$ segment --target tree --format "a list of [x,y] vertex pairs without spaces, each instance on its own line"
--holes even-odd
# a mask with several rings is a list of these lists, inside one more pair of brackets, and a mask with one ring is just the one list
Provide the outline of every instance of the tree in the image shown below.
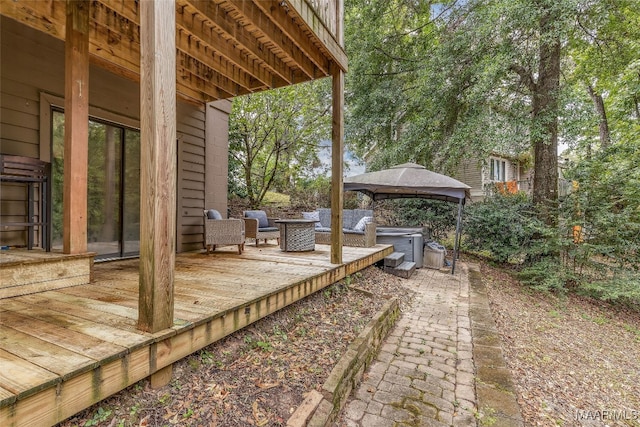
[[347,37],[351,62],[348,84],[347,138],[363,153],[368,152],[382,164],[407,160],[423,161],[427,165],[446,172],[454,167],[456,159],[470,155],[482,158],[494,150],[516,155],[528,149],[534,151],[534,200],[545,223],[554,223],[557,198],[557,152],[559,119],[564,111],[562,102],[571,102],[563,98],[562,72],[572,41],[587,30],[576,23],[585,12],[618,4],[627,0],[599,0],[498,0],[490,2],[478,0],[444,2],[433,8],[425,7],[410,0],[374,1],[347,1]]
[[572,33],[569,42],[569,56],[565,70],[567,86],[571,92],[567,104],[570,109],[563,114],[566,118],[564,139],[570,142],[571,148],[577,153],[581,153],[588,157],[595,151],[608,148],[612,143],[628,138],[634,126],[640,119],[640,41],[640,11],[636,6],[636,2],[628,0],[592,2],[577,18],[577,26],[579,30]]
[[318,147],[322,140],[330,139],[331,116],[330,111],[330,92],[326,80],[308,83],[234,98],[229,124],[230,162],[230,177],[242,177],[229,186],[237,191],[244,191],[252,208],[259,207],[266,193],[271,189],[285,190],[291,187],[301,177],[318,164]]

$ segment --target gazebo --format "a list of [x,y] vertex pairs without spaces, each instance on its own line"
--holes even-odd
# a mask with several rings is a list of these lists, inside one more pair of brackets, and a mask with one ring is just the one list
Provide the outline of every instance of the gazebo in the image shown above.
[[455,262],[458,255],[462,212],[466,199],[470,198],[470,186],[445,175],[440,174],[427,170],[424,166],[413,163],[405,163],[384,170],[369,172],[354,176],[345,178],[343,186],[345,191],[359,191],[371,197],[374,201],[397,198],[420,198],[441,200],[458,204],[458,211],[452,268],[452,275],[455,270]]

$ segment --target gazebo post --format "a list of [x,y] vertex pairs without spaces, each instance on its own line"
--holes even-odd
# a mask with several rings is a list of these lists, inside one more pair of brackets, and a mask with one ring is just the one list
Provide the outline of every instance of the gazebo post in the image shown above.
[[451,274],[454,275],[455,269],[456,260],[458,257],[459,248],[459,244],[461,229],[461,220],[463,201],[465,199],[459,199],[458,210],[455,239],[454,240],[454,250],[452,262],[452,270]]

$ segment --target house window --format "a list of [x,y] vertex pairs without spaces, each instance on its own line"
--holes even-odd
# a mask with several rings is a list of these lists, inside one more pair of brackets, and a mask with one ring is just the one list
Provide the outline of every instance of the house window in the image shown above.
[[504,160],[494,159],[490,159],[490,179],[493,181],[497,181],[502,182],[506,181],[506,163]]

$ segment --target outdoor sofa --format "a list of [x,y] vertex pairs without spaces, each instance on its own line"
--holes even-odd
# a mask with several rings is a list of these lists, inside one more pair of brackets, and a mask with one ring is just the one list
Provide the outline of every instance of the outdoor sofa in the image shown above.
[[[347,246],[362,247],[371,247],[376,245],[376,226],[373,220],[373,211],[362,209],[345,209],[343,212],[343,222],[342,226],[343,236],[343,245]],[[312,212],[303,212],[303,218],[316,220],[315,236],[317,244],[331,244],[331,209],[327,208],[320,208]]]

